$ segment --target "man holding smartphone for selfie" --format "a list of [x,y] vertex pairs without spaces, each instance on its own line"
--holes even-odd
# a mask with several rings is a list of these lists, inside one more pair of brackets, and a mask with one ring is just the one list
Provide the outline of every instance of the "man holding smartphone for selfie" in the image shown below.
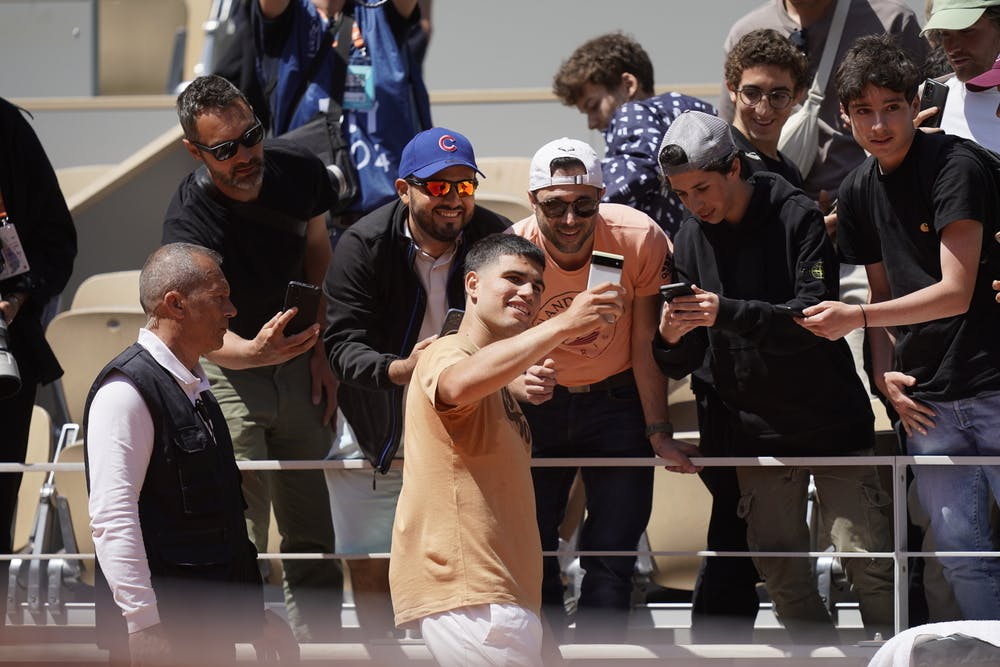
[[[458,327],[447,322],[449,309],[465,309],[463,264],[469,248],[479,239],[510,226],[509,220],[474,204],[479,172],[471,142],[459,132],[439,127],[417,134],[402,151],[396,200],[375,210],[347,229],[339,241],[324,282],[329,325],[324,336],[331,366],[340,379],[335,438],[329,457],[335,459],[367,459],[380,475],[368,469],[331,469],[326,471],[338,553],[388,553],[395,510],[401,486],[401,470],[390,468],[393,459],[402,457],[403,393],[421,353],[439,333]],[[384,558],[362,558],[347,560],[359,623],[368,636],[383,636],[395,626],[389,597],[388,560]]]
[[[230,285],[237,315],[231,319],[221,348],[207,355],[203,366],[229,426],[237,459],[319,460],[328,452],[331,436],[329,423],[335,408],[335,381],[319,340],[321,309],[309,315],[310,326],[296,334],[287,329],[298,308],[283,310],[289,281],[321,284],[331,253],[323,216],[336,199],[322,163],[309,152],[281,139],[263,141],[263,128],[241,92],[219,76],[196,78],[176,100],[186,149],[202,165],[182,181],[165,214],[163,243],[183,241],[206,247],[223,255],[222,270]],[[335,546],[323,475],[318,469],[274,472],[244,471],[242,477],[249,534],[260,552],[267,551],[269,505],[273,502],[283,552],[332,553]],[[330,640],[339,628],[342,575],[337,560],[283,560],[284,591],[291,624],[298,640]]]
[[[625,290],[623,315],[608,328],[566,340],[512,387],[532,428],[533,457],[648,457],[655,454],[670,460],[672,470],[696,472],[686,455],[694,455],[696,447],[673,441],[667,406],[667,382],[654,363],[651,348],[658,312],[658,288],[670,276],[671,246],[665,234],[648,215],[621,204],[600,204],[604,189],[600,161],[594,150],[582,141],[564,138],[546,144],[535,155],[530,165],[529,198],[535,215],[515,224],[512,230],[542,248],[546,258],[545,287],[535,325],[565,310],[575,295],[587,289],[593,256],[597,253],[604,272],[620,267],[615,276]],[[579,544],[581,551],[634,550],[649,520],[652,499],[653,471],[651,467],[584,468],[582,472],[588,509]],[[578,636],[598,637],[606,630],[608,640],[621,640],[627,627],[635,557],[600,557],[581,556],[584,575],[576,623]],[[538,521],[543,550],[556,551],[559,528],[576,468],[535,467],[533,473]],[[544,558],[543,606],[553,626],[564,624],[563,589],[556,557]]]

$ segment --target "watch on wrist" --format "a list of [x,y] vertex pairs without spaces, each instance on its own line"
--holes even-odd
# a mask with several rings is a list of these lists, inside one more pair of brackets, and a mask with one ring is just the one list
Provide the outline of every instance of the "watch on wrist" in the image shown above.
[[674,428],[672,423],[668,421],[663,422],[657,422],[647,425],[645,429],[645,436],[648,438],[657,433],[663,433],[672,439],[674,432]]

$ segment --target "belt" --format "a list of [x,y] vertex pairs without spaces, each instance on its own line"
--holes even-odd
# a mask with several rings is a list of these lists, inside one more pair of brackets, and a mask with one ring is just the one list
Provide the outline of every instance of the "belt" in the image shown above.
[[598,391],[605,391],[630,385],[635,382],[632,370],[628,369],[624,371],[608,377],[601,381],[592,384],[563,387],[566,391],[572,394],[597,392]]

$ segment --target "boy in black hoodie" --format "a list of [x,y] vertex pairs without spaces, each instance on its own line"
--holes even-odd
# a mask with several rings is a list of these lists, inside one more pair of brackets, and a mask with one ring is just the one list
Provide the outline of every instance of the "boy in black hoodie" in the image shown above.
[[[676,380],[693,371],[694,383],[715,390],[723,407],[713,418],[727,422],[734,456],[862,456],[871,454],[874,442],[873,415],[846,343],[810,337],[794,320],[794,311],[837,297],[838,264],[834,250],[825,233],[821,213],[805,195],[774,174],[760,171],[745,181],[728,123],[706,114],[690,112],[681,116],[666,134],[658,158],[669,185],[691,213],[675,236],[675,279],[693,285],[694,295],[676,297],[664,306],[654,351],[663,371]],[[839,552],[891,551],[892,547],[887,494],[882,490],[874,465],[852,465],[840,467],[745,467],[737,470],[741,496],[738,513],[746,520],[748,543],[754,551],[808,551],[810,543],[805,511],[810,474],[815,478],[822,526]],[[831,619],[817,591],[809,560],[800,557],[754,558],[778,613],[794,641],[837,642]],[[843,566],[859,596],[866,631],[890,634],[893,623],[892,560],[847,558]]]

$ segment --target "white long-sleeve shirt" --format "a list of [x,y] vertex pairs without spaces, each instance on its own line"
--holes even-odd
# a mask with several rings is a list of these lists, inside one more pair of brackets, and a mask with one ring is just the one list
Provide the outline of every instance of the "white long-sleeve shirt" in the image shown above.
[[[115,372],[108,376],[96,394],[90,406],[87,433],[90,485],[89,512],[96,553],[115,600],[121,609],[131,634],[160,622],[139,522],[138,501],[153,449],[154,431],[151,414],[137,388],[123,374]],[[199,394],[210,387],[200,364],[191,370],[184,367],[162,340],[145,328],[139,331],[138,343],[150,353],[157,362],[171,373],[194,405]]]

